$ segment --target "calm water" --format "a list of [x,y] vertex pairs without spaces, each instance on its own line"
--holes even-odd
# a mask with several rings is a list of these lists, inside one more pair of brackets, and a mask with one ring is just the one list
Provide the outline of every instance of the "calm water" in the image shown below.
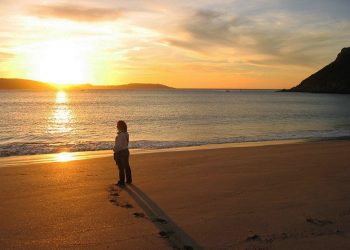
[[235,91],[227,92],[219,90],[174,90],[140,91],[116,90],[97,90],[92,91],[60,92],[0,91],[0,156],[40,154],[67,151],[92,151],[112,148],[116,131],[115,124],[118,119],[125,119],[129,126],[132,148],[164,148],[219,143],[310,138],[324,138],[350,136],[350,95],[291,93],[277,93],[273,91]]

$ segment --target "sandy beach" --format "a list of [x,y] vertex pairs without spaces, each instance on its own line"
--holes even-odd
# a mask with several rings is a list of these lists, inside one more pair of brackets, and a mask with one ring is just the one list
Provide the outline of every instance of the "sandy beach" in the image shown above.
[[115,187],[117,172],[112,156],[74,161],[16,166],[0,168],[0,179],[2,186],[0,193],[0,249],[53,249],[57,248],[104,249],[170,249],[174,248],[195,249],[350,249],[350,141],[337,141],[308,142],[280,145],[275,145],[136,154],[131,155],[131,164],[134,176],[134,185],[122,189]]

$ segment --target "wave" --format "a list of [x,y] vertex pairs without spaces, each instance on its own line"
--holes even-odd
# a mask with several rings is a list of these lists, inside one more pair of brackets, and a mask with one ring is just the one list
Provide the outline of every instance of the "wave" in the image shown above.
[[[214,144],[236,143],[251,142],[287,140],[300,139],[324,139],[348,137],[350,136],[350,130],[339,130],[335,131],[308,131],[293,133],[280,134],[260,136],[251,136],[231,137],[209,140],[211,141],[168,141],[146,140],[130,141],[130,149],[158,149],[173,148],[195,146]],[[22,155],[31,155],[46,154],[64,152],[82,152],[87,151],[110,150],[114,147],[114,141],[100,141],[96,142],[88,141],[87,142],[69,143],[62,142],[56,143],[34,142],[16,142],[0,144],[0,157],[4,157]]]

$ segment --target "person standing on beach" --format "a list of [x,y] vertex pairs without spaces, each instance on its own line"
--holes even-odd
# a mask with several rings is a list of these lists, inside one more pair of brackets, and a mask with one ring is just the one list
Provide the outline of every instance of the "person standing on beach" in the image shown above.
[[124,121],[120,120],[117,123],[117,127],[118,131],[117,135],[115,139],[115,144],[113,149],[114,153],[114,160],[115,160],[119,170],[119,180],[117,184],[117,185],[122,187],[125,186],[125,176],[126,178],[126,182],[129,184],[133,183],[132,182],[132,178],[131,169],[129,163],[129,151],[128,147],[129,141],[129,135],[127,131],[127,125]]

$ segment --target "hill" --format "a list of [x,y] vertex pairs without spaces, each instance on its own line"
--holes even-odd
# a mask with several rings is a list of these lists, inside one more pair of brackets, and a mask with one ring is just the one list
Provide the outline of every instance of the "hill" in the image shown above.
[[297,92],[325,93],[339,93],[350,94],[350,47],[346,48],[343,48],[335,60],[317,72],[313,74],[304,80],[298,85],[288,90],[284,90],[282,91]]
[[88,84],[73,86],[69,88],[78,89],[121,89],[138,90],[165,89],[175,89],[173,88],[162,84],[154,83],[129,83],[131,84],[115,85],[94,85]]
[[22,79],[16,79],[0,78],[0,89],[15,90],[13,89],[33,90],[52,90],[56,89],[56,87],[50,84],[32,80]]
[[121,89],[140,90],[163,89],[174,89],[170,87],[162,84],[144,83],[134,83],[119,85],[99,85],[85,84],[77,85],[61,86],[59,87],[53,84],[42,82],[24,79],[18,79],[0,78],[0,89],[7,90],[16,90],[14,89],[21,90],[56,90],[60,88],[76,90],[100,89]]

